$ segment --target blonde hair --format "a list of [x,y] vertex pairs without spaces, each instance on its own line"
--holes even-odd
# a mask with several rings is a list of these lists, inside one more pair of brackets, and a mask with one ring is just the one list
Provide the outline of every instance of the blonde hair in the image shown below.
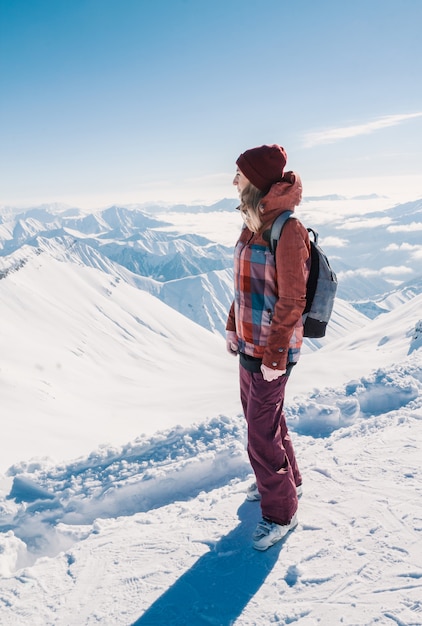
[[240,207],[241,215],[247,226],[252,232],[258,232],[263,224],[260,215],[260,208],[261,200],[265,194],[251,183],[250,183],[242,190],[240,198],[241,202]]

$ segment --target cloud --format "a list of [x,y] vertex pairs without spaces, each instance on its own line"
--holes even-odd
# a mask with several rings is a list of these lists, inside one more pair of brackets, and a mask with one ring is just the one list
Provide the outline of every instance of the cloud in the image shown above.
[[385,116],[373,121],[361,124],[350,126],[328,129],[324,131],[312,132],[306,134],[304,138],[305,147],[313,147],[317,145],[337,142],[338,141],[355,137],[361,135],[368,134],[386,128],[400,124],[410,119],[422,117],[422,112],[408,114],[401,114]]
[[330,246],[331,247],[340,247],[338,248],[346,247],[349,243],[350,242],[346,239],[340,238],[339,237],[327,236],[328,237],[324,237],[323,242],[324,247]]
[[395,243],[389,244],[385,249],[386,252],[393,251],[400,251],[409,252],[412,259],[418,260],[422,259],[422,245],[414,244],[410,244],[405,242],[399,245]]
[[353,230],[362,228],[366,228],[370,229],[383,226],[388,226],[391,222],[391,218],[387,216],[382,217],[366,218],[352,218],[337,228],[344,230]]
[[390,276],[395,276],[408,275],[414,273],[414,271],[411,267],[403,266],[386,266],[377,270],[364,267],[337,272],[337,277],[340,282],[344,278],[354,278],[358,277],[369,278],[380,275],[387,279]]
[[380,274],[384,276],[395,275],[402,275],[411,274],[413,273],[413,269],[409,267],[405,266],[386,266],[380,269]]
[[394,226],[389,226],[388,225],[387,230],[392,233],[406,232],[410,232],[421,231],[422,229],[422,222],[412,222],[412,223]]
[[410,251],[419,250],[422,246],[418,245],[411,244],[404,242],[400,244],[394,243],[390,244],[383,249],[386,251]]

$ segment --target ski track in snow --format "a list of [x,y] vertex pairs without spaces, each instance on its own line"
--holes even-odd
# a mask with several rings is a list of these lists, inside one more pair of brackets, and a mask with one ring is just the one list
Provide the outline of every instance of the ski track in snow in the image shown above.
[[[420,537],[422,526],[420,467],[420,444],[422,368],[419,353],[394,368],[381,370],[339,389],[326,389],[295,401],[287,413],[305,480],[298,529],[267,553],[259,554],[250,549],[250,536],[259,517],[259,505],[245,502],[245,491],[251,477],[245,449],[244,420],[221,417],[186,428],[179,427],[117,448],[104,447],[86,457],[67,464],[51,466],[42,462],[15,464],[9,471],[12,498],[1,500],[0,573],[4,576],[0,592],[0,623],[44,625],[137,624],[249,625],[274,623],[308,625],[329,623],[354,625],[397,624],[415,625],[422,623]],[[334,416],[327,431],[320,429],[330,413]]]

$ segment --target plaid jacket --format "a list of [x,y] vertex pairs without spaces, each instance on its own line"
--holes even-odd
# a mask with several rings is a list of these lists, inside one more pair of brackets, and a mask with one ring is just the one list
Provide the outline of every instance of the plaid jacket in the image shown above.
[[263,211],[263,226],[257,234],[244,227],[235,248],[234,259],[234,300],[229,313],[226,329],[235,331],[238,337],[239,351],[262,360],[265,365],[274,369],[285,369],[288,362],[294,362],[298,360],[303,339],[302,313],[306,302],[306,283],[309,271],[310,259],[310,248],[308,232],[304,226],[296,219],[289,220],[284,227],[280,243],[277,247],[275,261],[263,234],[269,230],[276,216],[285,210],[294,208],[293,200],[301,190],[300,179],[293,174],[293,181],[276,183],[262,201]]

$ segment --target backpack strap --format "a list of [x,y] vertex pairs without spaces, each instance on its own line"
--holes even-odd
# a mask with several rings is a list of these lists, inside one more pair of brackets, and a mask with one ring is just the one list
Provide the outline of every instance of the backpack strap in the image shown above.
[[317,245],[318,245],[318,242],[319,236],[318,232],[313,229],[309,227],[307,229],[308,233],[312,234],[314,238],[314,244]]
[[293,212],[288,210],[280,214],[274,221],[271,227],[268,240],[270,249],[273,255],[275,255],[276,248],[283,228],[288,219],[293,215]]
[[[306,294],[306,305],[304,310],[304,314],[309,312],[315,295],[319,272],[319,258],[317,246],[318,244],[318,232],[311,228],[307,228],[308,233],[313,235],[313,241],[310,237],[311,257],[310,273],[307,281]],[[286,222],[290,219],[293,214],[293,211],[285,211],[278,216],[274,221],[269,232],[268,239],[269,246],[272,253],[275,257],[276,248],[284,226]]]
[[320,262],[317,245],[318,237],[318,233],[311,228],[307,228],[308,232],[314,234],[314,242],[310,238],[311,261],[309,274],[306,287],[306,304],[303,314],[307,313],[310,311],[316,292],[320,266]]

